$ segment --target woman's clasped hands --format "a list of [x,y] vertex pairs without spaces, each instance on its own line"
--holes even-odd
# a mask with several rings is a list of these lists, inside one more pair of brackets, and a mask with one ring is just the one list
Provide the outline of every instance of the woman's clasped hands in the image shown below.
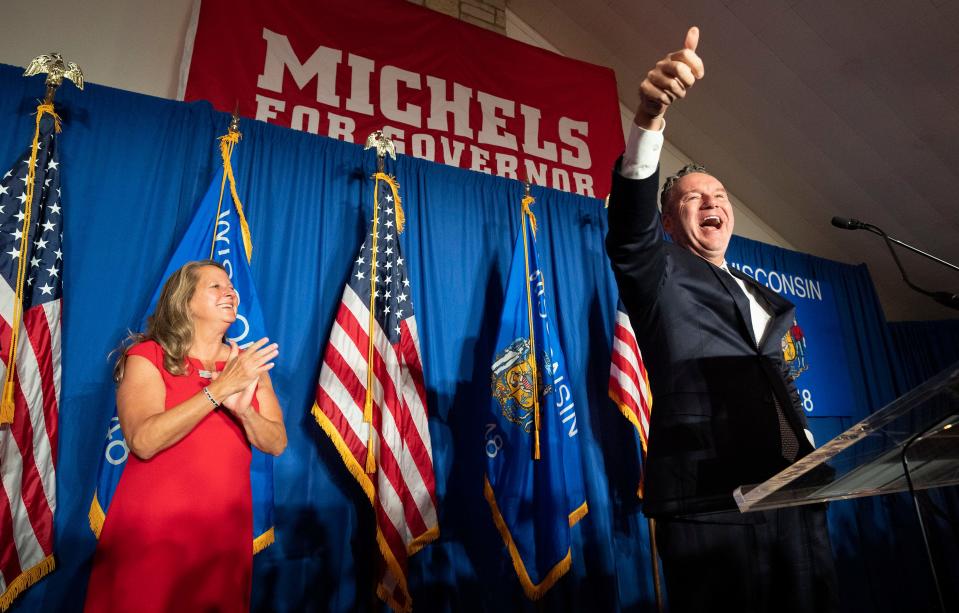
[[275,367],[273,361],[278,355],[278,343],[267,344],[270,340],[265,337],[255,342],[246,349],[241,350],[235,341],[230,341],[230,353],[223,370],[213,375],[209,389],[220,404],[239,417],[253,410],[252,401],[260,376]]

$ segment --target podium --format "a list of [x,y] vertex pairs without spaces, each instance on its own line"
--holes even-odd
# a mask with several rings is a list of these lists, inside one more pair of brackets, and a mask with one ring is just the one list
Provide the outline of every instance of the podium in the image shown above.
[[947,369],[853,426],[763,483],[739,486],[733,493],[740,512],[779,508],[907,491],[912,495],[940,604],[945,610],[925,525],[916,495],[919,490],[959,484],[959,363]]

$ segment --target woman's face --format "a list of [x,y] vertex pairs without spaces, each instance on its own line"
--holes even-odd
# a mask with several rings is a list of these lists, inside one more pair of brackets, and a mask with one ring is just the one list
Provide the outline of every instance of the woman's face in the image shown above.
[[193,295],[189,303],[192,316],[196,324],[205,323],[222,323],[231,324],[235,321],[238,305],[238,296],[225,271],[217,267],[211,266],[205,266],[197,270],[198,279]]

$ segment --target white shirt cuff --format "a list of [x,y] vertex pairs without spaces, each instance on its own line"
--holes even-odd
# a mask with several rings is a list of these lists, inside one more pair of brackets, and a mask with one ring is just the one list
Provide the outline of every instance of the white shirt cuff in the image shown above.
[[662,129],[658,131],[644,129],[632,122],[619,172],[625,178],[638,180],[648,178],[654,174],[658,166],[664,141],[665,121]]

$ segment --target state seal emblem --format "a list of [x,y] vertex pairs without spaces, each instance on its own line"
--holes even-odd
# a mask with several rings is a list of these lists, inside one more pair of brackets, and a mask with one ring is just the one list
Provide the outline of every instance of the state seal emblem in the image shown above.
[[788,369],[790,376],[794,379],[798,378],[801,373],[808,369],[806,357],[806,338],[796,319],[782,339],[781,344],[784,361]]
[[533,425],[534,391],[534,372],[536,373],[540,396],[548,393],[550,389],[542,385],[542,375],[534,366],[534,356],[530,348],[529,340],[525,338],[518,338],[496,355],[492,367],[491,383],[493,396],[500,404],[503,416],[509,421],[520,426],[526,434],[531,432]]

